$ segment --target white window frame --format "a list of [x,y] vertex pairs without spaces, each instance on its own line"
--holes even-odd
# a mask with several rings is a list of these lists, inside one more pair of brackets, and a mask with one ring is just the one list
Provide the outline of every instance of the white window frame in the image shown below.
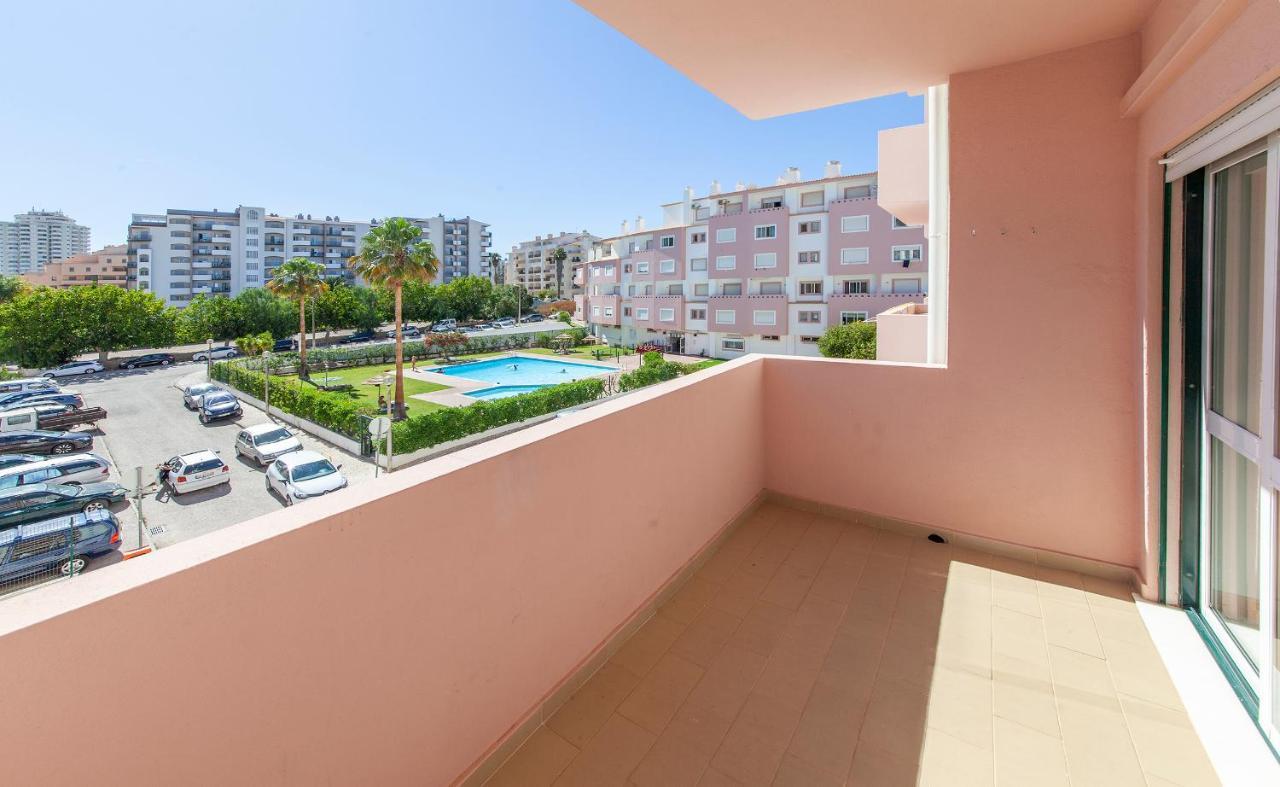
[[822,314],[821,310],[801,310],[797,312],[797,322],[805,324],[820,324],[822,321]]
[[674,259],[666,259],[664,260],[660,260],[659,265],[659,272],[665,274],[674,274],[676,271],[676,263]]
[[660,308],[658,311],[658,320],[661,322],[675,322],[675,312],[674,308]]
[[[754,229],[754,235],[755,239],[760,240],[777,239],[777,224],[763,224],[761,225],[756,225]],[[760,233],[764,230],[765,234]]]
[[[868,232],[870,229],[870,218],[869,214],[846,216],[841,218],[841,233],[851,233]],[[861,224],[860,229],[858,224]]]
[[694,291],[693,293],[695,297],[699,296],[706,297],[709,295],[709,284],[705,282],[694,284]]
[[807,280],[798,282],[798,289],[797,294],[800,296],[819,296],[823,294],[823,280]]
[[690,258],[690,271],[707,271],[707,257]]
[[755,253],[753,260],[753,266],[755,270],[772,269],[777,267],[777,256],[776,252],[766,252],[764,253]]
[[[850,324],[854,322],[863,322],[868,321],[869,313],[865,311],[846,311],[842,310],[840,313],[841,320],[841,324]],[[847,316],[852,316],[852,319],[848,319]]]
[[[721,295],[734,296],[734,297],[742,295],[742,284],[739,280],[734,282],[726,282],[721,285]],[[731,293],[726,291],[730,287],[735,287],[739,291]]]
[[[715,324],[720,325],[731,325],[736,324],[736,310],[730,309],[717,309],[715,312]],[[725,315],[728,315],[726,319]]]
[[922,259],[923,253],[923,244],[907,244],[905,245],[893,245],[891,251],[892,257],[892,261],[896,263],[904,262],[903,253],[909,254],[906,261],[918,261]]
[[[753,310],[753,325],[760,326],[777,326],[777,310]],[[762,320],[762,315],[768,315],[768,320]]]
[[707,311],[705,307],[691,307],[689,313],[689,320],[698,320],[705,321],[707,318]]
[[649,309],[646,307],[635,307],[635,318],[638,320],[649,320]]
[[660,237],[660,248],[674,248],[676,244],[675,241],[675,235],[664,235]]
[[[767,281],[759,283],[759,294],[764,295],[785,295],[785,284],[782,282]],[[777,292],[766,292],[766,287],[772,289],[776,288]]]
[[799,222],[797,226],[797,234],[817,234],[821,233],[821,220],[809,220]]
[[[869,247],[845,247],[840,249],[840,263],[843,265],[858,265],[869,264],[870,260]],[[847,258],[846,252],[860,252],[863,259],[850,261]]]
[[703,231],[698,231],[690,233],[689,238],[689,243],[691,244],[707,243],[707,234],[705,230]]
[[745,338],[739,337],[726,337],[721,340],[721,345],[722,351],[729,352],[746,352]]
[[609,317],[614,317],[614,307],[604,307],[604,316]]
[[[843,282],[841,286],[842,293],[847,295],[856,294],[870,294],[870,281],[866,279],[851,279]],[[859,292],[852,291],[851,285],[862,285],[863,291]]]
[[820,264],[821,260],[821,251],[801,251],[797,253],[797,264]]
[[732,243],[736,242],[736,227],[729,227],[716,229],[715,238],[716,243]]
[[600,316],[601,312],[601,307],[597,305],[592,307],[592,316]]
[[800,196],[800,207],[822,207],[825,203],[825,192],[822,190],[803,192]]
[[736,255],[724,255],[716,257],[715,266],[715,270],[736,270]]
[[640,262],[636,263],[635,272],[638,274],[649,274],[649,262]]

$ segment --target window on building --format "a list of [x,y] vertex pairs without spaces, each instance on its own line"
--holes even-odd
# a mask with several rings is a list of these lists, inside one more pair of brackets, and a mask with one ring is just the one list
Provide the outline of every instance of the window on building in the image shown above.
[[674,308],[660,308],[658,317],[659,321],[670,322],[674,322]]
[[867,321],[868,317],[868,313],[865,311],[840,311],[842,325],[857,322]]
[[683,295],[683,283],[673,283],[668,285],[666,295],[677,296]]
[[707,258],[694,258],[690,260],[690,271],[705,271],[707,268]]
[[761,282],[759,285],[759,294],[764,295],[781,295],[784,291],[783,282],[770,281],[768,282]]
[[650,266],[648,262],[642,262],[636,264],[635,270],[637,274],[648,274]]
[[799,234],[815,234],[821,232],[821,221],[817,220],[807,221],[799,222],[797,230]]
[[695,296],[701,296],[706,297],[709,293],[709,287],[708,283],[695,283],[693,292]]
[[920,260],[922,256],[922,245],[917,244],[915,245],[892,246],[892,258],[894,262],[901,263],[907,263]]
[[738,337],[727,337],[722,339],[721,346],[723,351],[736,352],[741,352],[745,351],[745,339]]
[[797,261],[800,264],[815,264],[820,262],[820,252],[816,251],[806,251],[802,252],[798,252]]
[[604,307],[604,317],[614,317],[614,307]]
[[776,238],[777,234],[777,224],[770,224],[768,225],[757,225],[755,228],[755,239],[767,239]]
[[738,296],[742,294],[742,286],[741,282],[725,282],[721,288],[721,294],[728,296]]
[[694,244],[703,243],[707,243],[707,233],[704,231],[699,231],[697,232],[692,232],[689,237],[689,243]]
[[892,228],[895,229],[910,228],[911,226],[897,217],[895,215],[892,219]]
[[776,311],[772,310],[753,310],[753,324],[760,326],[769,326],[776,325]]
[[[249,210],[248,213],[248,218],[251,220],[258,220],[259,214],[257,210]],[[256,228],[254,231],[256,232]]]
[[601,306],[592,306],[592,312],[593,316],[600,316],[601,312]]
[[643,290],[642,294],[646,296],[652,296],[654,293],[654,286],[651,284],[647,284],[643,286]]
[[846,233],[865,232],[869,230],[869,215],[859,215],[842,217],[841,222],[841,229],[842,233]]
[[843,290],[844,294],[869,294],[870,283],[866,280],[852,280],[843,282]]
[[732,270],[736,268],[736,257],[732,255],[726,256],[717,256],[715,266],[717,270]]
[[797,322],[807,324],[818,324],[822,322],[821,311],[815,310],[802,310],[797,313]]
[[852,186],[844,188],[844,199],[850,199],[870,196],[870,185],[861,185],[859,186]]
[[254,247],[258,245],[258,238],[249,238],[245,240],[246,246]]
[[246,270],[258,270],[258,263],[254,262],[249,262],[245,264]]
[[624,317],[628,317],[632,316],[632,308],[629,306],[624,306],[622,312]]
[[731,227],[729,228],[722,228],[717,230],[715,236],[717,243],[732,243],[736,241],[736,228]]
[[771,252],[769,253],[758,253],[754,255],[754,268],[758,270],[776,268],[777,264],[777,257],[776,253]]
[[707,312],[705,308],[691,308],[689,312],[689,319],[694,320],[705,320],[707,316]]
[[824,192],[820,190],[802,193],[800,199],[800,205],[803,207],[818,207],[824,205]]
[[921,280],[917,278],[909,278],[907,279],[895,279],[892,283],[892,292],[895,294],[917,294],[921,292]]
[[627,296],[635,296],[636,287],[635,285],[628,285],[627,292]]
[[665,235],[660,237],[660,248],[673,248],[675,245],[675,235]]
[[736,322],[736,310],[718,310],[715,311],[715,322],[720,325],[733,324]]
[[760,201],[760,209],[778,208],[783,205],[783,196],[777,196],[763,197]]
[[635,311],[636,319],[641,320],[647,320],[649,317],[649,308],[639,307]]
[[866,247],[841,248],[841,264],[865,264],[869,262],[869,249]]
[[674,274],[676,270],[676,265],[675,260],[661,260],[659,266],[659,271],[664,274]]
[[803,296],[806,295],[821,295],[823,290],[823,281],[801,281],[799,284],[799,294]]
[[259,280],[257,275],[253,274],[247,274],[245,278],[246,282],[256,283]]
[[255,250],[249,250],[245,252],[245,258],[258,258],[258,252]]
[[250,235],[259,235],[259,228],[254,226],[246,227],[246,233]]

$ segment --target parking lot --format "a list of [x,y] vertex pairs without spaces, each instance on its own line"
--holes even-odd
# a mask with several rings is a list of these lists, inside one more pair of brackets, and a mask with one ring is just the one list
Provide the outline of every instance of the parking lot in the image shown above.
[[[144,486],[153,484],[156,464],[176,455],[202,449],[216,450],[231,468],[231,483],[174,497],[159,496],[153,488],[143,498],[140,512],[154,547],[162,548],[282,508],[284,503],[265,488],[264,471],[252,462],[236,457],[234,440],[241,427],[269,422],[264,412],[243,402],[243,416],[202,425],[195,413],[184,409],[180,384],[205,381],[204,364],[184,363],[166,367],[152,367],[130,372],[120,371],[61,381],[64,389],[81,393],[87,406],[106,407],[109,417],[99,424],[103,434],[99,436],[94,450],[111,458],[124,486],[134,488],[135,468],[142,467]],[[308,450],[316,450],[330,458],[353,485],[375,476],[373,464],[290,427]]]

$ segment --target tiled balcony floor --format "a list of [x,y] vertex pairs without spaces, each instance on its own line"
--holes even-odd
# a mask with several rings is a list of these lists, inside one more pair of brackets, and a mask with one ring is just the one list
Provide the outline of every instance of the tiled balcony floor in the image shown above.
[[836,520],[769,503],[761,507],[669,602],[592,677],[487,783],[496,785],[807,785],[1184,785],[1219,783],[1126,588],[1102,581]]

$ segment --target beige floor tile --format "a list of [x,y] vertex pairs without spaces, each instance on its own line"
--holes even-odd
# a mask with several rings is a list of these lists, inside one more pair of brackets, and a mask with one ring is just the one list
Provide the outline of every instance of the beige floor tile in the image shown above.
[[894,758],[917,761],[922,744],[929,701],[928,689],[903,681],[886,679],[876,681],[872,688],[870,700],[859,738],[858,748],[866,746],[889,755]]
[[1010,787],[1022,787],[1029,785],[1048,787],[1071,787],[1061,740],[1055,735],[1048,735],[1003,718],[996,718],[995,723],[995,772],[997,784]]
[[948,574],[949,580],[974,585],[991,587],[992,570],[988,567],[992,556],[957,546],[953,546],[952,553],[952,560]]
[[939,632],[935,663],[938,667],[946,667],[990,678],[992,670],[992,625],[990,607],[985,613],[973,612],[962,614],[949,609],[945,611]]
[[862,687],[851,686],[824,674],[815,685],[811,698],[805,707],[798,726],[788,748],[789,753],[821,771],[834,776],[843,776],[849,770],[870,698],[870,684]]
[[815,521],[809,527],[802,538],[789,555],[785,563],[816,572],[823,566],[841,535],[842,528],[830,521]]
[[1046,634],[1046,639],[1049,644],[1067,648],[1099,658],[1104,657],[1102,646],[1093,623],[1093,617],[1087,605],[1041,597],[1041,604]]
[[[895,620],[919,629],[936,634],[940,627],[945,604],[945,586],[930,587],[906,581],[897,598],[894,610]],[[908,581],[912,575],[908,573]]]
[[514,755],[485,783],[485,787],[544,787],[553,783],[580,751],[563,738],[544,726],[535,731]]
[[910,557],[913,539],[904,534],[887,530],[880,530],[870,549],[872,555],[900,557],[905,558]]
[[846,784],[850,787],[913,787],[917,784],[919,772],[919,753],[909,757],[899,756],[860,744],[856,750],[853,763]]
[[798,609],[808,594],[810,588],[819,570],[817,569],[787,562],[780,566],[760,596],[761,600],[794,610]]
[[1038,617],[1041,615],[1038,591],[1034,580],[1025,576],[997,571],[992,572],[992,597],[994,605],[1017,612]]
[[1083,587],[1090,603],[1099,603],[1118,602],[1128,605],[1133,605],[1133,587],[1127,583],[1088,575],[1082,575]]
[[740,567],[748,573],[767,578],[771,578],[787,557],[792,547],[778,542],[767,538],[755,547]]
[[713,767],[745,785],[768,785],[772,783],[800,718],[800,711],[783,705],[771,698],[753,694],[747,700],[712,761]]
[[660,609],[660,614],[680,623],[690,624],[698,615],[721,590],[722,585],[694,576]]
[[712,556],[703,565],[696,574],[699,578],[716,583],[722,583],[745,562],[754,546],[734,546],[727,543]]
[[629,670],[640,677],[646,674],[663,656],[683,631],[685,627],[681,624],[664,616],[659,615],[653,617],[614,654],[611,661]]
[[934,680],[937,641],[935,632],[902,623],[900,618],[895,617],[883,647],[877,679],[886,678],[900,679],[927,688]]
[[709,665],[728,642],[741,624],[740,619],[719,609],[707,608],[683,631],[671,646],[669,651],[701,666]]
[[842,677],[850,685],[864,685],[869,688],[877,675],[889,626],[876,624],[874,629],[868,628],[873,624],[843,626],[838,629],[824,661],[823,672]]
[[920,765],[920,787],[988,787],[995,784],[994,767],[994,752],[989,748],[981,748],[934,728],[926,730]]
[[1060,707],[1065,703],[1073,703],[1119,713],[1119,701],[1105,660],[1055,645],[1050,645],[1048,650],[1054,693]]
[[933,674],[928,706],[927,726],[945,733],[970,745],[986,750],[991,750],[993,746],[993,686],[990,678],[965,671],[940,667]]
[[1091,604],[1090,609],[1099,638],[1105,643],[1112,640],[1142,644],[1151,643],[1151,637],[1144,624],[1135,604]]
[[827,653],[804,647],[808,643],[798,642],[792,647],[787,639],[783,641],[770,658],[754,688],[755,692],[774,699],[785,705],[798,709],[803,708],[818,677]]
[[677,721],[689,710],[702,709],[714,711],[718,716],[731,722],[747,699],[766,665],[767,659],[760,655],[731,645],[725,648],[712,664],[708,666],[702,678],[690,694],[685,704],[677,714]]
[[810,588],[810,595],[837,603],[846,604],[850,601],[858,585],[864,563],[851,564],[847,562],[830,560],[820,570]]
[[656,735],[661,734],[703,675],[703,670],[698,666],[669,652],[645,677],[618,708],[618,713]]
[[1157,704],[1179,711],[1183,711],[1183,704],[1162,660],[1153,643],[1134,643],[1108,639],[1103,646],[1117,694],[1126,695]]
[[869,558],[861,573],[858,586],[860,590],[868,590],[896,594],[901,587],[904,579],[907,561],[906,557],[900,556],[877,555],[873,558]]
[[667,731],[658,739],[631,775],[631,783],[639,787],[695,787],[708,767],[711,755],[703,753],[677,733]]
[[1185,787],[1207,787],[1220,784],[1215,771],[1185,712],[1133,698],[1122,696],[1121,703],[1142,768],[1147,773]]
[[742,787],[741,783],[712,768],[708,768],[699,782],[697,787]]
[[836,564],[861,567],[866,561],[877,533],[874,529],[863,525],[848,524],[843,529],[829,556],[828,561]]
[[1047,735],[1060,737],[1057,708],[1047,655],[1041,659],[1029,660],[997,653],[993,657],[993,688],[994,712],[997,719],[1006,719]]
[[794,614],[792,610],[762,600],[756,603],[738,627],[730,641],[737,646],[765,656],[770,655]]
[[723,706],[713,707],[687,701],[680,709],[664,731],[664,735],[668,735],[678,739],[709,762],[718,750],[734,721],[741,704],[745,701],[745,697],[731,710],[726,710]]
[[1087,604],[1087,598],[1084,592],[1083,577],[1077,572],[1040,565],[1036,569],[1036,580],[1037,590],[1042,600],[1049,599],[1078,604]]
[[788,754],[784,757],[773,782],[774,787],[843,787],[845,778],[822,772],[802,760]]
[[1130,787],[1143,784],[1144,779],[1123,714],[1119,711],[1082,702],[1059,701],[1059,710],[1063,747],[1072,784],[1087,785],[1091,787]]
[[1047,637],[1044,624],[1041,618],[998,606],[994,606],[991,611],[992,641],[993,653],[1047,663]]
[[595,735],[640,681],[640,677],[613,662],[608,662],[578,690],[547,722],[547,726],[570,743],[581,748]]
[[727,577],[716,596],[710,602],[710,606],[732,614],[740,618],[745,617],[770,581],[769,577],[749,573],[741,569],[737,569]]
[[848,625],[853,622],[875,622],[883,624],[886,631],[895,611],[899,588],[874,590],[858,587],[846,608],[842,625]]
[[637,767],[655,741],[655,736],[622,717],[615,715],[610,717],[598,734],[594,737],[554,783],[558,787],[609,787],[613,785],[625,785],[631,772]]

